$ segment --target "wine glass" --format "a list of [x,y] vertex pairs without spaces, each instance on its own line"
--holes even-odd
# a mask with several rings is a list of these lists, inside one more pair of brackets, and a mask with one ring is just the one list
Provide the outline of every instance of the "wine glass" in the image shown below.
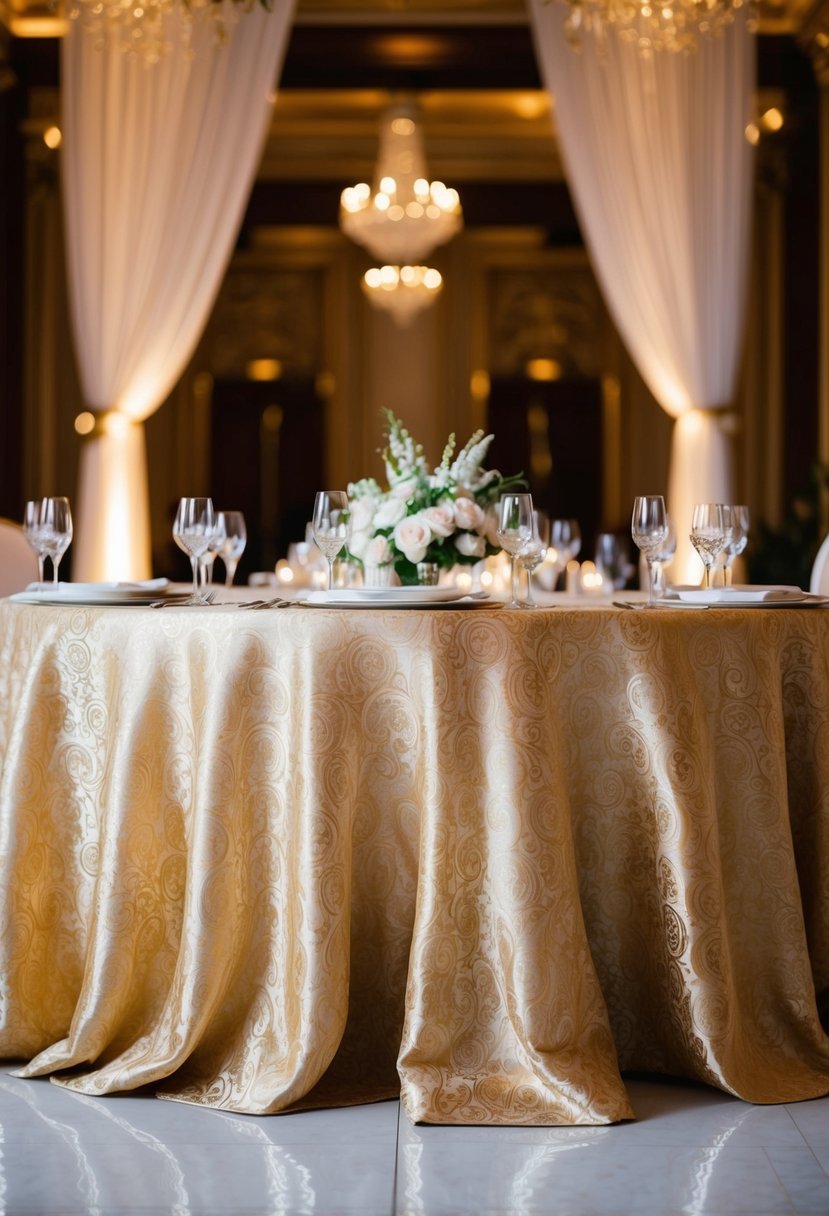
[[668,528],[668,532],[662,544],[654,555],[649,573],[654,590],[654,594],[657,599],[662,598],[665,593],[665,583],[664,566],[670,563],[675,556],[677,543],[676,533],[671,517],[669,513],[666,517]]
[[43,500],[32,500],[25,503],[23,527],[26,539],[37,558],[39,575],[38,580],[39,584],[43,585],[45,581],[44,570],[44,562],[47,552],[44,541],[44,530],[41,519]]
[[555,518],[550,521],[550,527],[548,557],[552,557],[552,564],[556,574],[556,582],[559,574],[565,570],[567,565],[578,553],[581,547],[581,535],[578,522],[574,519]]
[[199,558],[207,551],[215,523],[215,517],[212,500],[205,497],[185,497],[180,500],[173,526],[173,537],[176,543],[190,558],[193,576],[193,587],[191,596],[185,602],[189,604],[201,604],[206,601],[199,588]]
[[724,547],[727,539],[722,504],[716,503],[703,503],[694,505],[690,539],[703,563],[705,573],[704,586],[709,589],[711,585],[711,572],[718,556]]
[[44,498],[41,503],[40,524],[42,531],[42,542],[46,553],[52,561],[53,575],[53,586],[58,587],[58,572],[61,559],[71,542],[73,535],[73,524],[68,498],[61,496]]
[[499,503],[498,520],[496,535],[504,551],[511,556],[511,580],[512,598],[507,607],[515,609],[524,607],[519,598],[519,567],[516,559],[533,536],[533,513],[532,496],[528,493],[511,493],[502,495]]
[[635,497],[632,515],[631,528],[632,539],[646,560],[648,569],[648,606],[653,606],[656,602],[653,569],[655,556],[665,541],[668,534],[667,514],[663,497],[659,494]]
[[531,537],[518,556],[519,563],[527,571],[527,594],[523,606],[530,609],[538,607],[533,595],[532,579],[534,570],[546,559],[549,533],[549,519],[543,512],[533,511],[533,531]]
[[219,512],[218,521],[224,532],[224,540],[219,552],[225,564],[226,576],[225,583],[228,587],[232,586],[239,560],[243,554],[246,544],[246,527],[243,512],[236,510]]
[[348,542],[350,535],[350,509],[346,492],[337,490],[318,491],[315,500],[312,522],[315,542],[326,558],[328,565],[328,590],[333,590],[333,572],[334,560]]
[[207,547],[203,554],[198,559],[202,591],[203,595],[213,580],[213,571],[216,557],[220,555],[226,538],[221,513],[214,513],[214,523],[210,531]]
[[749,508],[742,504],[723,506],[724,517],[727,529],[727,534],[723,552],[724,556],[723,575],[724,586],[732,586],[732,567],[735,560],[745,550],[748,540],[749,522]]

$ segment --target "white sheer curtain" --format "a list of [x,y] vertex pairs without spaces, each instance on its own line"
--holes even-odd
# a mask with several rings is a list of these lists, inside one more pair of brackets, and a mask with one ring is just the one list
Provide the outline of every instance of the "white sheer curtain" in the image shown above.
[[[731,405],[735,389],[743,327],[751,217],[752,155],[744,130],[753,115],[756,50],[742,9],[721,37],[702,38],[696,54],[657,53],[645,60],[633,44],[620,41],[611,31],[602,45],[585,33],[580,53],[569,46],[563,31],[564,5],[548,0],[529,0],[538,58],[547,89],[554,96],[557,127],[567,174],[593,264],[614,322],[646,383],[663,408],[675,418],[668,496],[679,542],[673,573],[678,582],[697,577],[701,568],[687,538],[694,501],[733,501],[730,439],[720,423],[721,411]],[[656,487],[642,487],[640,493],[658,492]]]
[[123,51],[114,35],[101,46],[98,36],[72,21],[63,46],[62,74],[64,202],[70,299],[82,388],[98,424],[82,450],[72,571],[77,580],[140,578],[150,574],[149,522],[143,422],[166,397],[188,361],[203,330],[229,260],[261,155],[293,8],[292,0],[276,0],[273,11],[229,12],[230,38],[220,46],[210,21],[194,22],[190,48],[176,33],[177,16],[169,17],[171,50],[152,67]]

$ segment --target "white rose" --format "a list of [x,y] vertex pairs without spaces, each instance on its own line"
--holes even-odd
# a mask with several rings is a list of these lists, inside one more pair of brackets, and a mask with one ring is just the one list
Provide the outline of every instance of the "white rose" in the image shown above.
[[399,481],[390,487],[390,493],[393,497],[398,499],[405,503],[409,501],[417,490],[418,484],[417,478],[410,477]]
[[485,555],[485,538],[481,535],[470,532],[461,532],[455,539],[455,546],[462,555],[468,557],[483,558]]
[[352,532],[367,532],[371,530],[374,518],[374,509],[375,505],[372,500],[363,498],[352,502],[351,507]]
[[395,527],[406,515],[406,505],[404,501],[389,496],[379,505],[374,518],[375,526],[379,529]]
[[427,522],[417,515],[405,517],[396,527],[393,534],[394,542],[396,546],[411,563],[416,564],[424,559],[428,546],[432,539],[432,533]]
[[445,538],[451,535],[455,528],[455,514],[451,503],[435,505],[427,508],[421,512],[421,517],[426,521],[434,536]]
[[362,561],[363,555],[369,542],[371,534],[367,531],[352,533],[348,545],[349,552],[355,557]]
[[454,517],[458,527],[470,531],[478,531],[483,529],[486,519],[484,511],[472,498],[460,497],[454,504]]
[[392,549],[386,536],[379,535],[372,538],[367,544],[362,557],[364,564],[372,566],[382,565],[391,561],[393,557]]

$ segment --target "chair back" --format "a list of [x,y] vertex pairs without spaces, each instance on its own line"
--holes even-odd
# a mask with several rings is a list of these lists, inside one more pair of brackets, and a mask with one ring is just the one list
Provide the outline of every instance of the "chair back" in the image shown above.
[[820,547],[816,556],[812,569],[809,589],[812,594],[829,595],[829,535],[826,536]]
[[32,582],[38,579],[38,565],[36,557],[27,541],[22,526],[7,519],[0,519],[0,597],[4,597],[25,589]]

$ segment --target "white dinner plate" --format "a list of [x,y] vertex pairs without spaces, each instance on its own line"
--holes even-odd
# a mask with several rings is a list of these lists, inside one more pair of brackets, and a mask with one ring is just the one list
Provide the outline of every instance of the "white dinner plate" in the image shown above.
[[297,602],[306,607],[354,607],[380,609],[399,608],[458,608],[501,607],[500,603],[492,601],[487,597],[472,597],[466,592],[444,588],[401,587],[382,589],[387,593],[383,596],[376,593],[367,596],[363,593],[368,589],[358,589],[311,592],[307,597]]
[[676,587],[660,602],[713,607],[787,607],[818,606],[828,602],[825,597],[813,596],[794,586],[770,585],[737,586],[723,588]]
[[378,588],[370,587],[361,587],[314,591],[309,594],[305,602],[317,605],[346,604],[350,606],[372,604],[393,605],[430,604],[456,601],[468,596],[468,592],[454,587],[438,586],[395,586]]
[[69,583],[61,582],[55,587],[50,584],[44,586],[30,585],[26,590],[12,595],[10,599],[16,602],[67,605],[79,604],[86,605],[145,605],[160,599],[185,599],[188,592],[170,592],[170,581],[164,577],[141,582]]

